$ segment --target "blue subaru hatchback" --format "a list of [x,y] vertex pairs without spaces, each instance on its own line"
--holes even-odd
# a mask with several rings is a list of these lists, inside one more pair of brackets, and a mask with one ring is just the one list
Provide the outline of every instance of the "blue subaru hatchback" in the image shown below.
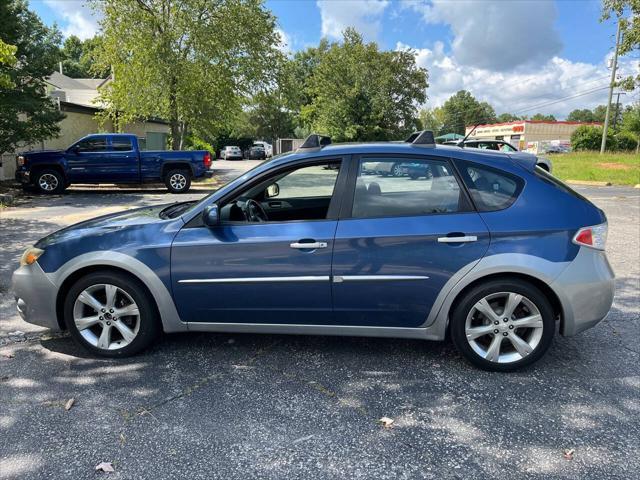
[[[536,361],[546,352],[558,327],[561,335],[574,335],[599,323],[608,313],[614,296],[614,275],[604,253],[607,228],[605,213],[537,166],[533,156],[434,145],[432,133],[424,131],[398,143],[332,144],[326,137],[311,135],[299,150],[264,163],[199,201],[138,209],[85,221],[47,236],[26,251],[12,280],[19,312],[26,321],[58,330],[67,329],[75,340],[95,354],[114,357],[135,354],[151,344],[161,331],[259,332],[287,334],[355,335],[443,340],[448,334],[464,357],[477,366],[488,370],[512,370]],[[425,176],[378,174],[396,164],[418,166]]]

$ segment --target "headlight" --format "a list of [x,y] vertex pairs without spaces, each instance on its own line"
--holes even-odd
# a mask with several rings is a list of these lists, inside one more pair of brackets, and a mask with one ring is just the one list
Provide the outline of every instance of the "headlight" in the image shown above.
[[21,155],[19,156],[17,156],[17,166],[20,167],[24,165],[25,163],[25,157]]
[[36,262],[39,257],[44,253],[44,250],[33,247],[30,247],[24,252],[20,260],[20,266],[30,265]]

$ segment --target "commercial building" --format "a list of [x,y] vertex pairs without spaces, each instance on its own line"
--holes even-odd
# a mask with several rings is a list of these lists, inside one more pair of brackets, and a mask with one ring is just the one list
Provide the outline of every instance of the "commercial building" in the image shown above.
[[[602,125],[592,123],[561,121],[544,121],[523,120],[503,123],[479,125],[468,138],[490,140],[504,140],[520,150],[536,153],[546,150],[550,145],[559,146],[569,146],[571,134],[581,125]],[[469,134],[474,126],[467,126],[465,134]]]

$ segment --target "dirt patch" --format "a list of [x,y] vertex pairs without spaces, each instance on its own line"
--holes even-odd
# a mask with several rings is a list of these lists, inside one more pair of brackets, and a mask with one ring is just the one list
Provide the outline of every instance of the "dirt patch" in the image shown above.
[[612,170],[621,170],[625,171],[631,169],[631,166],[619,163],[611,162],[605,162],[603,163],[598,163],[597,165],[605,169]]

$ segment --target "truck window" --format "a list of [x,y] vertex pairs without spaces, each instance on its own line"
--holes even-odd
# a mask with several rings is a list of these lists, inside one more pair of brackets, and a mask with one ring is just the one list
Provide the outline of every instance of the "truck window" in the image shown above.
[[98,152],[107,150],[107,142],[106,137],[91,137],[80,141],[76,144],[78,152]]
[[112,137],[112,150],[117,151],[129,151],[133,150],[131,139],[126,137]]

